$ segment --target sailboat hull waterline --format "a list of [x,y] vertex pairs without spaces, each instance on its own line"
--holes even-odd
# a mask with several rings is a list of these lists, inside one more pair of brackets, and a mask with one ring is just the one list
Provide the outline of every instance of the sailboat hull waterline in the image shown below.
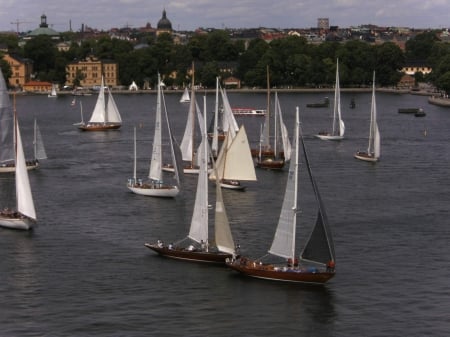
[[343,140],[345,136],[333,135],[326,133],[322,133],[324,134],[318,133],[320,134],[314,135],[318,138],[322,140]]
[[207,251],[196,249],[190,250],[186,248],[176,248],[178,247],[170,248],[164,245],[152,244],[146,243],[145,246],[162,256],[174,259],[196,262],[208,263],[221,264],[225,264],[225,261],[232,258],[232,254],[216,251]]
[[11,229],[25,230],[29,230],[33,228],[36,222],[34,220],[27,217],[19,214],[20,215],[9,216],[3,212],[1,213],[0,214],[0,226],[3,227]]
[[176,197],[179,193],[180,189],[176,186],[160,185],[159,186],[153,185],[141,184],[137,184],[130,182],[127,186],[129,190],[130,190],[134,193],[139,195],[159,197],[168,197],[166,198]]
[[[0,173],[14,173],[16,169],[14,163],[10,164],[8,164],[0,165]],[[26,166],[27,170],[31,170],[36,169],[39,167],[39,161],[35,160],[29,160],[31,161],[27,161]]]
[[225,261],[228,267],[245,275],[256,278],[278,281],[318,284],[324,284],[336,274],[332,271],[319,271],[312,268],[307,269],[301,268],[284,267],[267,264],[260,264],[259,262],[241,258],[241,259],[229,260]]
[[366,153],[368,152],[357,151],[354,156],[355,158],[363,161],[372,162],[376,162],[379,160],[374,154]]
[[122,124],[110,123],[88,123],[86,124],[79,124],[78,128],[83,131],[101,131],[116,130],[120,128]]

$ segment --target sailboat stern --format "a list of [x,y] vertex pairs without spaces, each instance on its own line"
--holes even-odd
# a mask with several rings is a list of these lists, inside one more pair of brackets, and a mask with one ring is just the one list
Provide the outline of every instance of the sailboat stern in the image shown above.
[[17,212],[11,213],[6,214],[5,212],[0,212],[0,226],[3,227],[11,229],[26,230],[30,230],[35,226],[36,222],[34,219],[25,216]]

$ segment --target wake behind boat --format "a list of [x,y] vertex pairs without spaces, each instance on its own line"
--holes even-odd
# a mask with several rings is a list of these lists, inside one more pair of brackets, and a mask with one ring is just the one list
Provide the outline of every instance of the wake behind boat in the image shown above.
[[[283,259],[282,263],[270,262],[263,262],[263,258],[255,259],[244,257],[228,259],[226,263],[228,267],[245,275],[257,278],[279,281],[322,284],[326,282],[335,275],[335,256],[331,233],[329,229],[326,213],[316,184],[311,171],[305,145],[300,130],[299,113],[297,107],[295,134],[292,149],[292,156],[289,169],[288,179],[286,183],[285,193],[278,223],[271,247],[268,252],[272,256]],[[296,235],[297,219],[301,213],[298,208],[299,154],[299,145],[303,150],[306,168],[314,192],[318,210],[316,222],[302,251],[297,259],[296,252]]]

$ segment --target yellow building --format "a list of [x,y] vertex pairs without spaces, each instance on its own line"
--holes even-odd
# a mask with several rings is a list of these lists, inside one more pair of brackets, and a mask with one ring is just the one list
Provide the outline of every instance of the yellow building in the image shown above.
[[83,61],[71,62],[66,67],[66,85],[72,86],[77,78],[80,86],[89,88],[100,85],[102,74],[104,75],[105,83],[106,86],[114,87],[118,85],[118,64],[112,61],[100,60],[92,56]]
[[10,65],[12,73],[11,77],[9,79],[9,85],[12,87],[20,87],[22,88],[25,84],[31,80],[31,76],[33,72],[33,64],[31,60],[22,58],[8,54],[4,54],[3,59]]

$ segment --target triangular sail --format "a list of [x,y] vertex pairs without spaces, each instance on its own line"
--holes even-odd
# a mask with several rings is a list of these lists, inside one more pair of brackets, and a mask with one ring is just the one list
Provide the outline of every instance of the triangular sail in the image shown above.
[[184,91],[180,100],[180,102],[190,102],[189,91],[188,93],[188,89],[187,86],[184,90]]
[[174,176],[178,184],[180,187],[182,174],[183,170],[181,166],[181,160],[182,162],[181,154],[178,143],[176,141],[172,131],[171,125],[167,111],[167,109],[163,93],[162,94],[162,105],[164,106],[164,110],[168,131],[170,148],[171,152],[171,157],[174,168]]
[[249,143],[244,125],[243,124],[232,141],[230,146],[226,151],[226,156],[224,166],[223,179],[249,181],[255,181],[257,180]]
[[32,219],[36,219],[36,214],[30,186],[25,157],[24,154],[22,141],[20,133],[19,123],[16,118],[15,124],[16,150],[16,170],[15,174],[16,180],[16,190],[17,210],[24,215]]
[[269,250],[269,253],[281,257],[294,259],[295,253],[295,240],[297,216],[297,202],[298,180],[298,130],[299,126],[298,115],[298,109],[297,114],[296,125],[292,148],[288,177],[286,184],[285,193],[277,227],[272,244]]
[[196,92],[192,91],[191,96],[191,100],[190,102],[188,115],[187,119],[186,126],[180,147],[182,154],[182,159],[186,161],[193,161],[193,140],[195,117],[196,106],[195,93]]
[[215,242],[217,247],[219,251],[231,254],[235,254],[235,246],[228,219],[226,212],[225,206],[223,200],[222,192],[220,182],[216,179],[216,196],[215,219]]
[[281,108],[277,93],[275,95],[275,112],[278,117],[278,122],[280,127],[281,139],[283,148],[284,156],[285,161],[289,161],[291,156],[291,144],[290,142],[288,133],[287,128],[283,120]]
[[13,129],[14,131],[13,112],[12,105],[8,94],[5,80],[2,71],[0,71],[0,163],[5,163],[14,161],[14,142]]
[[219,106],[219,79],[220,78],[216,77],[216,92],[215,101],[214,118],[213,135],[211,147],[211,150],[214,156],[218,156],[217,155],[219,151],[218,138],[218,134]]
[[[199,148],[199,154],[198,156],[200,164],[194,209],[193,215],[191,221],[190,231],[188,236],[193,240],[200,243],[202,241],[207,243],[208,237],[208,169],[207,165],[208,145],[206,130],[206,113],[205,111],[203,120],[204,121],[201,146]],[[206,107],[203,108],[206,110]]]
[[105,101],[104,88],[104,84],[103,75],[102,77],[101,84],[97,100],[89,122],[92,123],[104,123],[106,120]]
[[41,160],[43,159],[47,159],[47,156],[42,137],[39,127],[35,118],[34,127],[34,131],[35,129],[34,135],[34,139],[33,143],[34,145],[35,159]]
[[108,102],[106,108],[106,122],[116,123],[120,123],[122,122],[118,107],[117,106],[114,99],[110,89],[108,87]]
[[377,122],[377,109],[376,105],[375,84],[375,71],[373,74],[372,103],[371,101],[371,111],[370,128],[369,135],[368,154],[374,153],[375,158],[380,158],[380,135]]
[[232,111],[232,109],[227,96],[225,89],[220,88],[221,95],[223,104],[223,110],[222,123],[223,123],[222,127],[224,132],[231,131],[231,135],[233,139],[234,138],[236,134],[236,133],[239,129],[239,127]]
[[339,136],[343,137],[345,132],[345,125],[342,119],[341,112],[341,102],[340,91],[339,68],[339,61],[337,60],[336,72],[335,93],[334,102],[333,123],[332,136],[336,135],[336,128],[339,132]]
[[328,221],[324,205],[321,198],[319,191],[311,170],[306,149],[302,135],[300,135],[300,139],[304,154],[306,166],[318,205],[318,213],[315,225],[307,242],[301,254],[300,255],[303,260],[307,260],[319,263],[326,264],[330,261],[335,262],[334,244],[332,238],[331,231],[328,225]]
[[160,77],[158,73],[158,81],[157,100],[155,122],[155,128],[154,132],[152,154],[151,161],[150,165],[149,178],[155,180],[160,181],[162,178],[162,139],[161,120],[162,116],[161,109],[161,88]]

